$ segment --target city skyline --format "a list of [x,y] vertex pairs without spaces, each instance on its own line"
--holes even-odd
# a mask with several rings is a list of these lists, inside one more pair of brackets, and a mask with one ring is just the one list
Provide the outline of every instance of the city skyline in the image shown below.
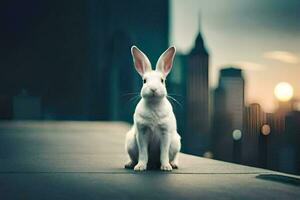
[[[246,104],[259,103],[265,112],[273,112],[276,110],[277,100],[274,94],[274,88],[280,82],[288,82],[293,86],[294,92],[294,98],[300,99],[300,81],[297,76],[300,72],[299,64],[300,50],[299,43],[300,25],[298,20],[300,12],[297,12],[300,7],[298,2],[294,1],[285,2],[273,1],[260,2],[256,1],[247,1],[242,3],[235,0],[230,0],[225,3],[220,8],[213,6],[215,2],[199,1],[191,0],[183,2],[176,0],[171,1],[170,43],[175,44],[180,52],[186,53],[192,48],[193,42],[200,28],[207,45],[207,49],[211,55],[210,64],[210,88],[214,89],[217,85],[218,71],[225,66],[232,65],[243,69],[245,78],[245,86]],[[201,16],[199,21],[199,11]]]

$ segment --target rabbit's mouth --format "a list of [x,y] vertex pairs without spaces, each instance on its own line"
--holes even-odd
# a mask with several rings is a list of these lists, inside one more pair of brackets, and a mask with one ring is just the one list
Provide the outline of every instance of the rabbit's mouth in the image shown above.
[[153,98],[159,97],[158,98],[165,96],[163,94],[163,93],[157,90],[153,91],[152,91],[150,96]]
[[163,97],[164,95],[156,91],[154,92],[149,93],[143,96],[146,98],[153,99],[159,99]]
[[155,97],[160,95],[156,92],[152,92],[151,97]]

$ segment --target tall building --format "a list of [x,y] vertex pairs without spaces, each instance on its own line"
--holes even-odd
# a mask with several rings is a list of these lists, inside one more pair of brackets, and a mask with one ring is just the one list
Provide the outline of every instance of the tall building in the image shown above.
[[285,126],[285,118],[287,114],[293,110],[293,105],[294,101],[292,100],[290,100],[285,102],[279,101],[278,102],[278,106],[274,113],[273,118],[273,131],[277,134],[284,134]]
[[244,132],[242,140],[242,164],[282,171],[283,172],[299,174],[300,170],[299,165],[299,156],[300,150],[299,146],[300,136],[300,112],[296,110],[293,110],[295,100],[288,102],[279,102],[279,106],[275,113],[265,113],[259,104],[255,103],[251,104],[245,108],[244,121]]
[[213,150],[216,158],[222,159],[224,160],[233,161],[234,150],[235,151],[234,147],[236,143],[240,143],[243,133],[243,126],[244,104],[244,79],[242,74],[242,70],[237,68],[229,67],[230,68],[225,68],[220,71],[219,79],[219,83],[214,93],[214,105],[213,128]]
[[245,115],[244,117],[245,123],[244,129],[245,135],[258,136],[256,135],[260,134],[262,126],[267,123],[267,118],[266,113],[264,113],[261,107],[258,103],[253,103],[251,104],[245,108]]
[[209,90],[208,86],[209,82],[208,78],[209,76],[209,55],[204,43],[203,38],[200,31],[196,39],[195,44],[193,48],[186,58],[186,124],[186,134],[184,139],[183,144],[186,144],[186,150],[191,153],[198,154],[203,154],[204,151],[207,150],[209,143],[209,101]]
[[280,170],[281,170],[288,173],[300,174],[300,164],[299,166],[300,160],[300,145],[299,147],[300,141],[300,111],[295,110],[288,113],[287,114],[285,120],[285,131],[284,144],[282,149],[280,153],[278,154],[282,157],[279,157]]
[[[242,158],[243,164],[250,165],[265,167],[266,166],[262,163],[266,163],[266,159],[264,155],[266,155],[266,137],[269,137],[270,129],[270,125],[267,120],[267,114],[262,110],[261,106],[257,103],[253,103],[245,107],[244,122],[244,132],[242,140]],[[262,130],[265,132],[262,134]]]
[[269,157],[268,161],[270,168],[274,170],[278,170],[283,172],[299,174],[300,173],[299,162],[300,161],[299,156],[300,150],[299,146],[300,138],[300,112],[296,110],[298,109],[292,104],[296,103],[295,99],[287,102],[279,102],[279,106],[273,115],[272,119],[270,139],[270,144]]
[[240,69],[229,67],[231,68],[226,68],[221,70],[219,81],[219,87],[223,88],[226,94],[226,96],[225,107],[230,116],[232,126],[232,130],[238,129],[241,130],[243,129],[243,122],[244,100],[244,79],[242,75],[242,70]]
[[[170,96],[169,99],[173,106],[173,110],[176,116],[177,122],[177,129],[182,138],[182,141],[185,141],[186,133],[187,135],[186,128],[186,95],[185,97],[186,89],[186,55],[178,53],[176,53],[172,70],[168,76],[166,86],[167,84],[168,95]],[[185,146],[183,144],[182,150],[184,150]]]

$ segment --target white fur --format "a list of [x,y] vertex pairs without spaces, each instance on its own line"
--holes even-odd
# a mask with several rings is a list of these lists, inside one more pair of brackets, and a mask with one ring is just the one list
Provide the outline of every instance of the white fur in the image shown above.
[[178,168],[178,160],[177,155],[181,147],[180,137],[177,131],[176,119],[171,105],[166,97],[167,93],[165,85],[165,79],[172,66],[175,52],[175,47],[171,47],[164,52],[160,57],[157,63],[155,72],[152,68],[148,59],[137,47],[133,46],[131,50],[136,68],[139,73],[146,81],[143,85],[141,92],[142,99],[139,102],[136,107],[134,115],[134,123],[131,129],[126,136],[125,147],[130,159],[125,166],[127,168],[134,168],[134,170],[141,171],[146,170],[149,165],[155,165],[160,162],[160,169],[170,171],[174,168]]

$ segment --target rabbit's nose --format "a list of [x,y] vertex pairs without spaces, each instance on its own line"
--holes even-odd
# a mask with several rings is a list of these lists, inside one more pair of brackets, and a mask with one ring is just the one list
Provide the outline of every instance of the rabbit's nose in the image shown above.
[[157,91],[157,88],[150,88],[150,89],[153,93]]

